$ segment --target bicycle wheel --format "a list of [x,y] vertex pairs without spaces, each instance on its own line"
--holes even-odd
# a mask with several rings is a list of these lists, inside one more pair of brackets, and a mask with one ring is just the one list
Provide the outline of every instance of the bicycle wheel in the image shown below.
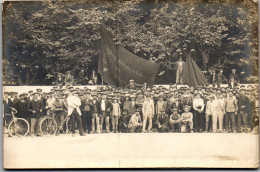
[[42,135],[54,135],[56,132],[58,128],[57,122],[51,117],[45,117],[41,120],[40,125],[40,131]]
[[29,132],[29,125],[28,121],[22,118],[17,118],[16,121],[12,120],[9,125],[8,127],[8,131],[10,136],[26,136]]
[[[69,117],[66,122],[66,133],[71,133],[72,131],[72,127],[71,118]],[[76,128],[75,133],[76,133],[80,132],[76,129],[79,128],[77,126],[77,122],[75,121],[74,120],[75,124],[75,130]]]

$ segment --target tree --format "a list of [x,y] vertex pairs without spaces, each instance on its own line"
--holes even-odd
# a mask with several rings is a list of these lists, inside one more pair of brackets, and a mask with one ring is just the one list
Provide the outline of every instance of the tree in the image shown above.
[[[175,68],[175,63],[179,57],[192,56],[203,70],[211,68],[224,68],[229,71],[231,67],[239,68],[238,72],[245,72],[246,80],[251,82],[256,81],[258,68],[258,46],[257,31],[258,21],[257,4],[252,1],[221,0],[173,1],[148,1],[140,0],[118,1],[94,1],[32,2],[21,2],[5,3],[4,10],[4,43],[5,47],[4,56],[6,61],[4,69],[4,76],[7,80],[6,84],[13,84],[17,81],[16,85],[51,84],[58,72],[64,73],[70,69],[76,76],[79,68],[96,68],[100,44],[99,24],[103,21],[113,35],[116,42],[139,56],[163,64],[163,70],[168,71],[159,82],[167,83]],[[27,8],[34,9],[28,12]]]

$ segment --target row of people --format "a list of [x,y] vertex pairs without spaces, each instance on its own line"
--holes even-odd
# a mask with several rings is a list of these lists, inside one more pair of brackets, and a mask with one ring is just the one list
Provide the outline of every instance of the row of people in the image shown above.
[[[224,88],[218,89],[210,87],[200,87],[196,89],[185,87],[178,88],[174,85],[170,89],[160,86],[158,87],[143,89],[119,89],[107,87],[103,89],[91,90],[86,87],[82,89],[70,87],[65,89],[61,89],[54,87],[50,93],[43,93],[40,88],[35,92],[23,93],[19,95],[19,98],[8,98],[10,93],[4,93],[4,104],[5,114],[10,113],[6,107],[14,106],[18,111],[17,116],[24,118],[31,122],[31,133],[33,134],[42,116],[48,115],[52,112],[56,113],[58,123],[60,124],[67,115],[71,116],[72,121],[77,121],[81,135],[85,132],[95,132],[99,133],[104,129],[106,133],[112,131],[116,132],[137,131],[131,121],[136,121],[138,114],[141,118],[137,120],[142,132],[165,131],[182,131],[207,132],[211,131],[216,132],[217,130],[221,132],[238,132],[252,130],[257,126],[258,112],[258,96],[257,89],[250,87],[246,88],[242,86],[234,89],[228,88]],[[75,125],[72,130],[74,134]],[[173,122],[175,127],[172,127]]]

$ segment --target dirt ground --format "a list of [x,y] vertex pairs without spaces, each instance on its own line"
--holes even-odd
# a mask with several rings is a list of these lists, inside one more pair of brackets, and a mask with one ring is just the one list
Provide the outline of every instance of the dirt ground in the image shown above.
[[242,133],[236,134],[228,133],[224,134],[218,133],[214,134],[210,133],[118,133],[116,134],[112,133],[104,134],[92,134],[82,137],[77,134],[75,138],[70,134],[65,134],[58,136],[32,137],[11,138],[4,134],[4,155],[3,159],[5,168],[84,168],[119,167],[124,168],[139,167],[232,167],[238,167],[257,168],[259,165],[259,135],[248,133]]

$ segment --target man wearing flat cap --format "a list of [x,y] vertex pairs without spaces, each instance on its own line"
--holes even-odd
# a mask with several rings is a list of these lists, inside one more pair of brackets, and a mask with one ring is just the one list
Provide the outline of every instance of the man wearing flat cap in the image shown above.
[[168,127],[169,122],[169,118],[167,114],[166,114],[164,109],[161,109],[161,110],[158,116],[157,115],[157,119],[155,123],[156,130],[159,132],[168,132],[169,130],[169,125]]
[[143,86],[143,85],[135,83],[133,79],[131,79],[130,81],[129,79],[129,84],[125,87],[128,89],[134,89],[134,90],[138,88]]
[[238,126],[237,127],[239,131],[237,132],[242,132],[244,129],[244,132],[247,132],[248,130],[248,123],[247,118],[250,113],[250,111],[252,107],[250,107],[251,105],[249,98],[245,95],[245,91],[246,90],[242,89],[240,90],[240,94],[238,98],[238,110],[239,112],[237,116],[238,116],[237,121]]
[[234,87],[239,85],[240,83],[240,81],[238,75],[236,73],[236,69],[232,69],[232,72],[229,76],[229,85],[231,88],[235,88]]
[[82,114],[80,110],[81,102],[81,101],[76,94],[76,90],[74,89],[72,89],[67,99],[68,111],[68,117],[69,115],[71,120],[72,126],[72,135],[74,138],[75,134],[75,120],[76,120],[78,128],[79,128],[80,136],[84,136],[83,130],[82,127],[82,123],[81,116]]
[[188,132],[188,131],[193,133],[194,132],[193,129],[193,115],[190,111],[190,109],[191,107],[187,105],[184,107],[184,111],[181,115],[181,131],[182,133],[187,132]]
[[111,101],[108,100],[106,94],[102,94],[102,98],[100,102],[100,108],[99,106],[101,115],[100,119],[101,117],[100,125],[100,129],[102,132],[104,120],[105,120],[105,128],[107,133],[111,132],[110,131],[109,117],[112,109],[112,105]]
[[212,101],[211,107],[213,122],[213,132],[216,132],[217,128],[217,121],[219,125],[219,131],[222,132],[223,132],[223,124],[224,116],[226,112],[225,111],[225,102],[221,97],[221,92],[219,89],[216,94],[216,98]]
[[132,133],[139,129],[139,131],[142,127],[142,122],[141,118],[140,113],[139,111],[136,111],[131,117],[129,121],[128,128],[130,131]]
[[56,94],[55,97],[55,99],[52,105],[53,107],[53,111],[55,114],[55,119],[57,122],[58,126],[58,130],[56,131],[56,135],[59,135],[61,130],[63,129],[62,127],[63,123],[62,122],[64,121],[65,117],[65,110],[67,109],[67,105],[62,98],[61,95]]
[[146,132],[146,123],[148,119],[149,124],[148,128],[148,132],[150,132],[152,128],[152,121],[154,114],[154,103],[152,99],[151,98],[150,94],[147,94],[146,96],[146,100],[144,101],[142,109],[143,115],[143,128],[142,132]]
[[4,92],[3,102],[4,114],[4,120],[5,124],[9,123],[9,122],[12,118],[11,113],[11,109],[9,108],[13,107],[13,103],[11,99],[9,98],[9,94],[8,92]]
[[176,109],[173,109],[173,113],[171,115],[169,119],[169,122],[171,129],[172,132],[180,132],[181,122],[181,117],[179,113],[178,115],[178,109],[174,108]]
[[230,122],[232,127],[232,131],[235,133],[237,132],[236,123],[236,117],[238,109],[237,102],[237,100],[232,91],[230,91],[229,90],[228,95],[226,99],[225,106],[226,116],[225,120],[226,126],[226,131],[230,131],[230,129],[229,125],[226,125]]
[[[40,119],[43,115],[43,111],[44,107],[43,103],[39,98],[39,94],[40,93],[36,92],[34,93],[33,94],[33,100],[32,100],[28,103],[28,107],[27,108],[30,113],[31,113],[30,118],[31,116],[31,135],[33,136],[34,134],[39,135],[40,135],[39,126]],[[36,128],[36,132],[35,134],[35,130]]]
[[29,101],[26,98],[26,94],[28,93],[21,93],[19,96],[20,98],[16,104],[14,106],[17,111],[17,112],[16,116],[19,118],[23,118],[29,121],[30,120],[27,109]]

